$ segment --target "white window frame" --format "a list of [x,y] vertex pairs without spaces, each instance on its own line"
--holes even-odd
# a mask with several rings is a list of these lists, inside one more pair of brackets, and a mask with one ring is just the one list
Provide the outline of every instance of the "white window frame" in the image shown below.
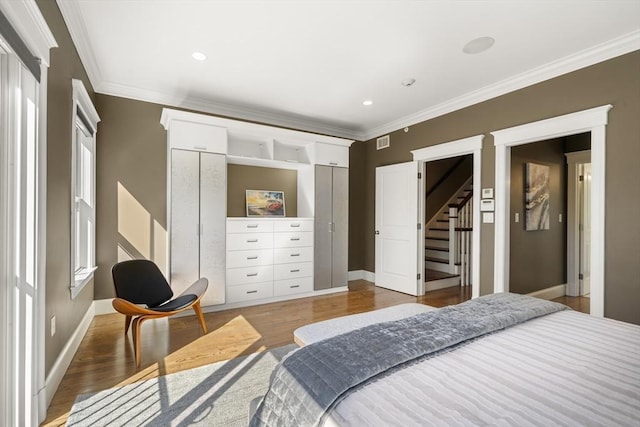
[[[94,272],[97,268],[95,264],[95,208],[96,198],[95,194],[96,166],[96,142],[97,124],[100,119],[82,81],[78,79],[72,79],[72,96],[73,100],[72,115],[72,151],[71,196],[71,276],[72,280],[70,285],[71,297],[75,298],[81,291],[94,277]],[[81,144],[89,149],[91,160],[89,178],[81,176],[83,162],[79,152]],[[90,200],[85,200],[78,192],[79,184],[89,186]],[[78,233],[76,224],[81,220],[90,221],[85,233]],[[79,131],[89,139],[83,142],[78,138]]]

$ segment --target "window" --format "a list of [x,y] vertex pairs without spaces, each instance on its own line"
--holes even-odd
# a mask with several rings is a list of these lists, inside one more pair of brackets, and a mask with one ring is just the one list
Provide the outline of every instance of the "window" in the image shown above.
[[3,40],[0,36],[0,277],[0,345],[3,349],[0,359],[0,425],[37,425],[37,408],[32,397],[37,393],[36,365],[38,357],[37,315],[38,289],[41,282],[38,272],[40,242],[39,221],[44,213],[38,207],[42,188],[38,185],[41,148],[39,134],[39,85],[37,80],[9,48],[3,48]]
[[83,84],[80,80],[73,79],[73,90],[72,181],[72,214],[71,239],[72,245],[71,264],[72,277],[71,290],[72,297],[76,296],[81,290],[93,277],[93,273],[97,267],[95,265],[95,175],[96,153],[95,147],[97,123],[100,120],[94,108]]

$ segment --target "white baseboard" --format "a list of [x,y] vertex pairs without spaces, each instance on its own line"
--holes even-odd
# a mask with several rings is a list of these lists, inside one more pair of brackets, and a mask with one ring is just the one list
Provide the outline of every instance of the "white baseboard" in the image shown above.
[[[310,292],[267,298],[257,301],[247,301],[234,303],[230,303],[214,306],[203,306],[202,309],[203,313],[208,313],[226,310],[246,307],[265,304],[304,298],[326,295],[343,292],[348,292],[348,286],[341,286],[343,287],[332,288],[321,290],[317,290]],[[183,316],[194,315],[194,310],[186,310],[175,315],[174,317],[179,317]]]
[[61,352],[45,380],[45,388],[46,406],[48,407],[63,378],[85,335],[95,315],[95,304],[92,302],[81,321]]
[[358,280],[365,280],[370,282],[375,283],[375,273],[364,270],[355,270],[353,271],[349,271],[348,274],[348,279],[349,281]]
[[537,291],[527,294],[527,295],[547,300],[550,300],[561,297],[566,295],[566,284],[561,284],[563,285],[558,285]]
[[113,298],[107,298],[109,299],[94,300],[95,310],[95,315],[110,314],[117,313],[112,304]]

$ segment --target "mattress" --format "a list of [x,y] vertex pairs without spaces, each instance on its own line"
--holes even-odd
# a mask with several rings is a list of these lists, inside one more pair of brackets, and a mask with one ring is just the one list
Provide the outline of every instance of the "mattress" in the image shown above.
[[571,311],[563,311],[529,321],[471,342],[454,350],[414,364],[388,375],[380,377],[351,393],[340,402],[325,422],[325,426],[476,426],[480,425],[515,426],[640,426],[640,326],[594,317]]
[[294,341],[300,346],[306,345],[341,334],[355,330],[374,323],[396,320],[411,316],[425,312],[435,310],[436,308],[424,304],[412,303],[405,303],[385,308],[336,318],[318,322],[298,328],[294,332]]

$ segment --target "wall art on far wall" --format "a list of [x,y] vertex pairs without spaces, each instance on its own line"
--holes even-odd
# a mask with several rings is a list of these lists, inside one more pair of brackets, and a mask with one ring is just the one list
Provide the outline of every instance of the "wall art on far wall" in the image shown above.
[[548,230],[550,226],[549,213],[549,203],[550,195],[549,180],[550,170],[549,166],[542,165],[534,163],[525,163],[525,226],[527,231],[540,230]]
[[285,217],[285,208],[284,191],[256,190],[246,190],[246,215],[249,217],[263,217],[268,216]]

